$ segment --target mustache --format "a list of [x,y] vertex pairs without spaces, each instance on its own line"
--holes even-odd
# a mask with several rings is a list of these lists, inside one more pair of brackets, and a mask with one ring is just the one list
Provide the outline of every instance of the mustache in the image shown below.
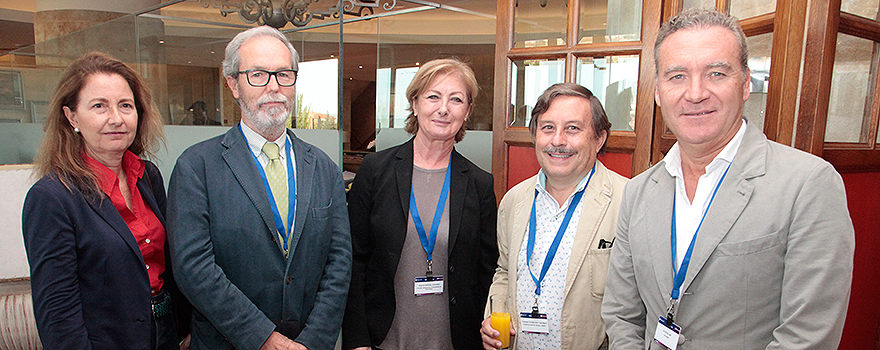
[[542,150],[545,153],[563,154],[568,155],[573,155],[578,153],[576,150],[563,147],[547,147]]
[[288,100],[286,96],[280,93],[271,93],[269,94],[263,95],[258,98],[256,102],[258,106],[268,103],[279,103],[288,104]]

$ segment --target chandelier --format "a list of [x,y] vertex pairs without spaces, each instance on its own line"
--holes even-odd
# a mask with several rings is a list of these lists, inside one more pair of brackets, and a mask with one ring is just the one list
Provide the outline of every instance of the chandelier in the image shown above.
[[[322,0],[246,0],[242,1],[230,0],[196,0],[205,8],[211,6],[218,9],[223,17],[236,12],[242,21],[250,24],[267,25],[279,29],[290,23],[297,27],[303,27],[307,25],[314,19],[322,20],[328,18],[339,19],[339,2],[331,0],[323,0],[323,3],[331,4],[324,10],[310,8],[310,6],[319,7],[318,3]],[[365,16],[374,15],[374,9],[381,7],[387,12],[395,8],[397,0],[341,0],[343,14],[353,16]]]

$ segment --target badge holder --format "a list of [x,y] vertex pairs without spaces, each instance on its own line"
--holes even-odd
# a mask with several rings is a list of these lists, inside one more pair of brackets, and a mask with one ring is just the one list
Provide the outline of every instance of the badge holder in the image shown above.
[[678,325],[674,323],[674,314],[675,312],[674,308],[677,300],[673,299],[670,304],[667,310],[667,317],[660,317],[656,329],[653,341],[659,344],[670,350],[676,350],[678,344],[679,344],[681,329]]
[[442,294],[444,287],[444,280],[442,275],[434,275],[432,272],[432,260],[427,260],[428,266],[425,276],[419,276],[414,278],[414,296]]
[[531,312],[524,312],[520,313],[521,330],[528,333],[549,334],[549,324],[547,314],[539,312],[538,303],[538,297],[536,294],[535,302]]

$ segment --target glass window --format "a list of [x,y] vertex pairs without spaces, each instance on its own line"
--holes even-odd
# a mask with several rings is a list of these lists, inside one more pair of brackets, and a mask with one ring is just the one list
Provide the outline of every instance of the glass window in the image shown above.
[[518,1],[515,11],[514,36],[514,47],[518,48],[527,47],[560,46],[565,44],[567,17],[567,1],[557,1],[540,0],[536,1]]
[[871,69],[873,54],[876,45],[873,41],[839,33],[838,38],[832,77],[830,98],[826,124],[825,142],[843,142],[858,143],[867,141],[867,130],[863,127],[865,119],[870,117],[871,94],[868,93],[872,78]]
[[775,12],[776,6],[776,0],[737,0],[730,2],[730,15],[737,17],[739,19],[745,19],[773,12]]
[[841,5],[841,11],[871,19],[878,20],[878,6],[880,6],[880,2],[876,1],[856,0],[842,0]]
[[633,131],[635,126],[635,108],[638,83],[639,63],[639,55],[630,56],[588,57],[578,59],[577,74],[577,83],[590,89],[603,105],[609,120],[612,124],[612,130],[618,130]]
[[763,130],[765,118],[767,94],[768,90],[770,66],[771,66],[771,52],[773,37],[772,33],[765,34],[748,37],[747,42],[749,53],[749,59],[748,63],[751,73],[750,79],[751,87],[750,95],[744,106],[743,115],[752,123]]
[[531,116],[531,112],[538,97],[551,85],[564,81],[565,59],[547,59],[545,60],[535,60],[513,61],[514,66],[511,79],[511,92],[512,100],[509,126],[522,127],[527,127]]
[[696,8],[708,10],[715,10],[715,0],[683,0],[683,9],[692,8]]
[[297,81],[296,107],[295,112],[297,128],[306,129],[337,129],[338,112],[338,59],[330,59],[300,62]]
[[641,8],[641,1],[625,0],[580,0],[579,44],[605,42],[636,41],[640,40]]

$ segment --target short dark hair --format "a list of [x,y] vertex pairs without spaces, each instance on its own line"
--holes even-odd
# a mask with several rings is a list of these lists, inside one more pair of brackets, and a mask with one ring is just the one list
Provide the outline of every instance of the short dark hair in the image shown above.
[[654,46],[654,54],[655,74],[659,76],[659,50],[664,40],[674,33],[681,30],[700,28],[701,29],[715,26],[723,28],[732,32],[736,38],[740,49],[740,53],[739,57],[742,70],[742,78],[744,82],[748,79],[748,50],[746,41],[746,37],[739,23],[737,18],[720,12],[693,8],[689,8],[676,15],[663,24],[658,32],[657,39]]
[[[555,98],[561,96],[569,96],[580,97],[586,99],[590,102],[590,109],[592,117],[591,123],[593,128],[594,137],[598,139],[603,132],[610,137],[610,129],[612,125],[608,119],[603,107],[598,98],[587,88],[574,83],[557,83],[547,88],[538,99],[531,113],[531,119],[529,125],[529,130],[533,138],[536,137],[537,130],[537,126],[540,116],[546,112]],[[607,146],[608,136],[599,151],[598,154],[604,154]]]

